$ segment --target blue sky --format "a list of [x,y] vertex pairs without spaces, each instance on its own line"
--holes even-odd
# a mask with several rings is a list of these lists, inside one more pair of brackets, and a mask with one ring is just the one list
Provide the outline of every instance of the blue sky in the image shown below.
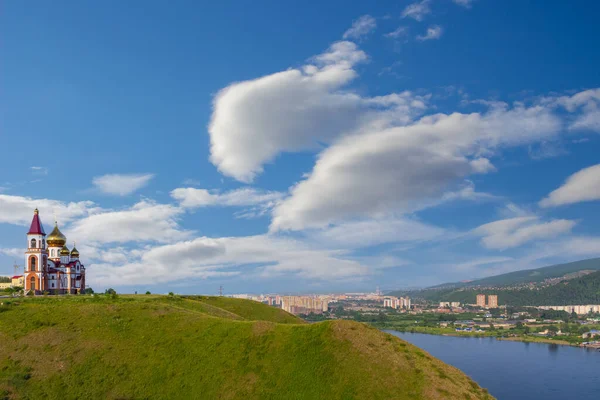
[[598,40],[595,22],[600,6],[595,2],[426,0],[422,1],[358,2],[332,1],[317,5],[287,2],[88,2],[72,1],[6,2],[1,16],[0,137],[4,150],[0,181],[0,273],[11,274],[13,259],[22,264],[26,230],[36,206],[48,231],[55,215],[62,230],[80,248],[92,288],[187,293],[215,293],[221,283],[227,292],[320,292],[422,286],[600,256],[599,204],[600,194],[600,96]]

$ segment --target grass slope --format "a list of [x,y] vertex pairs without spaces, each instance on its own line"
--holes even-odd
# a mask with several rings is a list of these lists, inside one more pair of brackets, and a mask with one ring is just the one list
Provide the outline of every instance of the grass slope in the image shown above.
[[294,317],[261,304],[222,298],[175,298],[151,296],[120,297],[115,299],[105,296],[73,296],[57,298],[13,299],[0,306],[0,397],[14,399],[44,398],[55,399],[293,399],[475,399],[492,398],[483,389],[457,369],[447,365],[404,341],[359,323],[347,321],[333,321],[315,324],[304,324]]

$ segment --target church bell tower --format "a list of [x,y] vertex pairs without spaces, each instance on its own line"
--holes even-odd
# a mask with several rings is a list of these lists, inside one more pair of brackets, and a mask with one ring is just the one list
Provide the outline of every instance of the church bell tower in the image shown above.
[[48,254],[46,248],[46,236],[39,215],[38,209],[35,209],[30,228],[27,234],[27,250],[25,253],[24,279],[25,291],[33,290],[35,292],[43,292],[47,287],[47,278],[46,274]]

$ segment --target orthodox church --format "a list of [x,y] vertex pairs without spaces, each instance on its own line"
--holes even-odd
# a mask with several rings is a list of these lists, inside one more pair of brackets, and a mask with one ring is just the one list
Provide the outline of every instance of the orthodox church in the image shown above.
[[35,209],[31,225],[27,235],[27,249],[25,253],[24,288],[25,293],[32,291],[36,294],[47,292],[51,294],[74,294],[83,292],[85,288],[85,268],[79,259],[80,254],[75,246],[70,250],[66,247],[67,239],[60,231],[56,222],[54,228],[50,234],[46,235],[40,218],[38,209]]

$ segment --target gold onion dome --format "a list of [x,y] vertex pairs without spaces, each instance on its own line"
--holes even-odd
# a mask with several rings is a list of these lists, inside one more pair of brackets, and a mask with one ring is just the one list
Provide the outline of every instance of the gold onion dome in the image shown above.
[[49,247],[62,247],[66,245],[67,238],[65,237],[59,229],[56,223],[55,226],[51,233],[46,237],[46,241]]
[[80,255],[78,250],[76,248],[74,243],[74,246],[70,253],[72,257],[79,257],[79,255]]
[[60,251],[60,255],[62,256],[66,256],[70,255],[70,252],[66,245],[64,245]]

